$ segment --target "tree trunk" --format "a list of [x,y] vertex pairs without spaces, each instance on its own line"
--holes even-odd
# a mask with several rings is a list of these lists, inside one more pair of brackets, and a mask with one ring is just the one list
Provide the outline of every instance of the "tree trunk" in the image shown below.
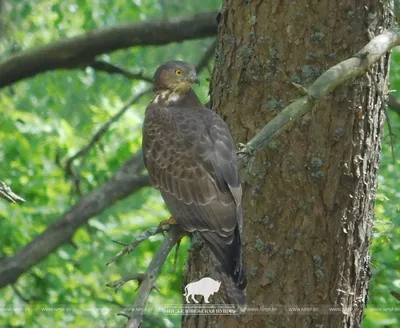
[[[242,316],[183,316],[182,325],[187,328],[220,327],[359,327],[362,321],[363,309],[367,302],[370,258],[369,252],[384,116],[383,106],[375,86],[378,85],[383,94],[387,95],[387,86],[389,54],[373,70],[373,75],[364,76],[338,88],[331,97],[325,99],[310,113],[301,118],[269,145],[268,149],[258,152],[242,172],[245,211],[244,254],[248,277],[248,312]],[[307,87],[326,69],[358,52],[372,37],[388,27],[391,21],[388,5],[378,0],[355,1],[351,0],[288,1],[274,0],[259,1],[225,0],[222,7],[211,97],[213,108],[226,120],[237,142],[246,143],[285,106],[295,99],[299,92],[291,82]],[[207,248],[196,243],[197,247],[192,247],[188,264],[187,283],[212,274],[213,263]]]

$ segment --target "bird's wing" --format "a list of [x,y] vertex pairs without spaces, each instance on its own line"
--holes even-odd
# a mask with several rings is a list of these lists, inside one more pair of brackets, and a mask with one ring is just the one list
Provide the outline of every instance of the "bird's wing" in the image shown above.
[[242,201],[242,189],[240,181],[238,163],[237,161],[236,148],[229,129],[223,120],[216,114],[212,111],[207,109],[210,114],[210,119],[206,122],[210,125],[208,129],[214,148],[213,153],[215,157],[211,161],[214,173],[220,189],[225,192],[229,191],[225,188],[228,187],[230,192],[234,199],[236,205],[237,221],[240,233],[242,233],[243,228]]
[[242,193],[238,171],[235,147],[229,129],[220,117],[209,109],[172,108],[168,106],[168,111],[164,108],[153,108],[147,111],[143,131],[143,143],[145,162],[147,166],[151,182],[156,188],[160,189],[168,207],[179,223],[188,231],[211,231],[225,237],[231,236],[238,223],[240,231],[243,224],[241,202]]

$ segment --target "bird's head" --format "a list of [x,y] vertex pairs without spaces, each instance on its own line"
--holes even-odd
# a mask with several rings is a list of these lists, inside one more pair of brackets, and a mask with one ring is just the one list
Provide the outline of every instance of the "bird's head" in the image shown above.
[[187,93],[190,89],[192,84],[195,83],[199,84],[199,80],[196,73],[194,66],[186,62],[182,61],[170,61],[160,66],[157,70],[154,75],[153,80],[154,91],[170,91],[177,94],[183,94]]

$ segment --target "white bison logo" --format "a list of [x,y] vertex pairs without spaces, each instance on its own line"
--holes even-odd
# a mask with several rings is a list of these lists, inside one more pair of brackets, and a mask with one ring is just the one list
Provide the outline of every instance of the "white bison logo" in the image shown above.
[[197,295],[202,295],[204,298],[205,303],[210,303],[208,299],[211,295],[219,291],[221,283],[220,281],[217,281],[209,277],[205,277],[198,281],[193,282],[186,285],[185,289],[185,293],[182,295],[186,297],[186,302],[190,304],[189,297],[190,295],[192,299],[195,303],[199,303],[194,296]]

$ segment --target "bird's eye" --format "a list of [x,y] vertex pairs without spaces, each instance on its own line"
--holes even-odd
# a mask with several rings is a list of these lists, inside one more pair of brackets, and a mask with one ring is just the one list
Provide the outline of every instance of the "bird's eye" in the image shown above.
[[181,70],[177,69],[176,71],[175,69],[175,74],[178,76],[182,75],[181,74]]

